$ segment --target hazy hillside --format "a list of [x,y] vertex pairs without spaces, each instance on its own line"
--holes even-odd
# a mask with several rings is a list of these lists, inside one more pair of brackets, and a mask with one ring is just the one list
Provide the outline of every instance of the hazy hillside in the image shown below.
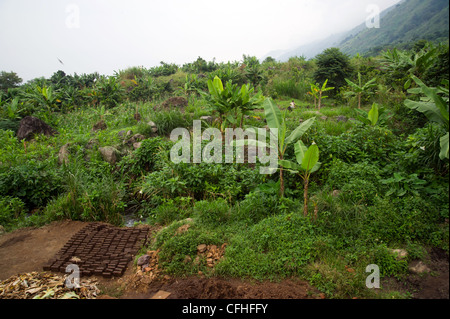
[[282,51],[279,50],[270,52],[265,56],[271,56],[281,61],[287,61],[289,57],[302,55],[309,59],[314,57],[325,49],[331,47],[339,47],[344,52],[351,55],[358,53],[363,54],[371,51],[376,52],[388,45],[406,43],[420,39],[435,40],[441,40],[448,39],[449,35],[449,0],[406,0],[383,11],[380,16],[380,28],[376,28],[368,29],[364,23],[347,32],[332,35],[324,39],[317,41],[288,50]]
[[380,23],[380,28],[369,29],[365,28],[356,35],[341,42],[338,46],[342,51],[351,55],[358,53],[362,54],[374,48],[388,45],[405,43],[421,39],[434,40],[448,38],[449,34],[449,0],[407,0],[395,6],[395,8],[382,17]]

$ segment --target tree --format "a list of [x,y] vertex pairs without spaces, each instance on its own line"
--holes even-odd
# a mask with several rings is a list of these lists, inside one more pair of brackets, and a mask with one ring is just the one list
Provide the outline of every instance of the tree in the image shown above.
[[307,216],[308,210],[308,193],[309,179],[311,174],[319,169],[321,164],[318,160],[319,160],[319,150],[318,146],[314,142],[309,148],[304,145],[304,143],[300,140],[294,144],[295,152],[297,163],[291,161],[285,160],[280,160],[279,163],[281,166],[294,173],[299,173],[300,170],[304,173],[301,176],[304,181],[304,216]]
[[333,87],[325,87],[327,86],[328,78],[321,86],[317,83],[318,84],[311,84],[311,92],[308,92],[308,94],[311,94],[314,98],[314,103],[316,108],[316,101],[318,101],[318,105],[317,106],[320,111],[321,105],[322,98],[323,100],[329,96],[323,96],[322,94],[327,91],[332,90],[335,88]]
[[[443,126],[447,133],[440,138],[440,149],[441,151],[439,156],[441,160],[449,159],[449,98],[448,79],[445,83],[447,87],[445,88],[441,87],[435,88],[428,87],[418,78],[413,75],[412,78],[419,87],[407,90],[409,93],[425,95],[427,97],[422,97],[420,101],[414,101],[407,99],[403,102],[408,108],[416,110],[422,113],[431,121],[439,124]],[[443,98],[438,94],[444,94]]]
[[346,84],[345,79],[350,77],[353,72],[353,68],[351,66],[349,57],[343,53],[337,48],[330,48],[327,49],[316,57],[317,61],[317,69],[314,74],[314,78],[315,82],[322,83],[328,79],[329,85],[335,88],[335,90],[333,94],[337,94],[335,92],[339,92],[339,89]]
[[361,98],[363,93],[369,93],[370,89],[376,86],[375,82],[377,78],[374,78],[370,80],[364,84],[362,84],[361,75],[358,71],[358,83],[355,83],[346,78],[345,79],[345,80],[352,90],[352,91],[346,93],[345,95],[348,96],[354,96],[356,95],[358,99],[358,109],[362,108],[361,107]]
[[[283,173],[283,164],[287,164],[284,160],[284,156],[288,145],[294,143],[300,139],[303,135],[313,124],[315,120],[315,116],[303,122],[288,135],[287,129],[288,130],[285,119],[286,111],[283,115],[280,110],[269,97],[263,103],[267,123],[269,128],[278,130],[278,161],[280,173],[280,196],[283,197],[285,192]],[[256,140],[247,140],[243,141],[236,141],[237,146],[245,145],[251,143],[259,147],[266,147],[266,145]],[[304,151],[304,148],[300,149]],[[312,169],[312,166],[308,167]],[[311,173],[310,169],[308,173]]]
[[2,90],[6,92],[9,88],[13,88],[18,87],[23,80],[14,72],[8,72],[2,71],[0,74],[0,90]]

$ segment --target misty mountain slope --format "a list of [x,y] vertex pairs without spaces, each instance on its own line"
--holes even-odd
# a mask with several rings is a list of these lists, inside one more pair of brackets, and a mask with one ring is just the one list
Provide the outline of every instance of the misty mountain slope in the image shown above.
[[448,0],[407,0],[395,6],[396,7],[380,19],[380,28],[364,29],[355,36],[342,42],[337,46],[344,52],[351,55],[358,53],[362,54],[376,47],[381,47],[387,45],[397,44],[415,41],[420,39],[435,40],[442,38],[448,38],[449,30],[449,4]]
[[281,61],[286,61],[293,56],[304,56],[309,59],[313,58],[327,48],[332,47],[338,47],[345,53],[352,55],[359,53],[363,55],[372,50],[378,51],[384,47],[390,45],[405,43],[422,39],[433,40],[444,40],[449,38],[449,0],[405,0],[381,12],[380,17],[380,28],[367,28],[365,23],[360,24],[351,30],[341,33],[332,35],[324,39],[284,51],[272,51],[264,57],[271,56]]

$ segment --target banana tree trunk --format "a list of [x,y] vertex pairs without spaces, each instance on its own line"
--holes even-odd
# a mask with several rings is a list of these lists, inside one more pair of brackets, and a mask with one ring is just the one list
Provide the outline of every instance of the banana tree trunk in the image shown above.
[[304,210],[303,212],[305,217],[307,216],[308,212],[308,190],[309,178],[306,174],[305,176],[304,183]]
[[280,169],[280,196],[283,197],[284,197],[284,193],[285,189],[284,185],[283,170],[281,166]]

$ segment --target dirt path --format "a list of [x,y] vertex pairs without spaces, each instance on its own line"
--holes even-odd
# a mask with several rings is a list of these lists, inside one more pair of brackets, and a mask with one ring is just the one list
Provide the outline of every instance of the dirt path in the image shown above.
[[[293,278],[276,283],[272,282],[255,283],[238,279],[216,278],[207,278],[203,276],[194,276],[183,278],[172,278],[168,276],[144,284],[136,282],[135,271],[130,263],[124,275],[119,278],[98,278],[99,286],[103,292],[103,298],[116,297],[125,299],[130,298],[150,298],[157,292],[161,290],[171,293],[167,299],[184,299],[188,298],[203,299],[302,299],[309,299],[324,298],[322,294],[306,282]],[[26,228],[0,235],[0,282],[18,273],[41,272],[44,266],[65,244],[69,239],[89,223],[74,221],[60,221],[38,228]],[[409,276],[406,281],[408,288],[413,290],[412,297],[420,299],[433,298],[449,299],[449,268],[448,257],[445,252],[434,251],[431,255],[430,267],[434,274],[421,276]]]
[[0,280],[4,280],[15,274],[36,271],[41,271],[45,263],[55,255],[72,236],[88,224],[83,222],[73,221],[62,221],[49,224],[40,228],[25,228],[17,230],[13,232],[4,234],[0,236]]

